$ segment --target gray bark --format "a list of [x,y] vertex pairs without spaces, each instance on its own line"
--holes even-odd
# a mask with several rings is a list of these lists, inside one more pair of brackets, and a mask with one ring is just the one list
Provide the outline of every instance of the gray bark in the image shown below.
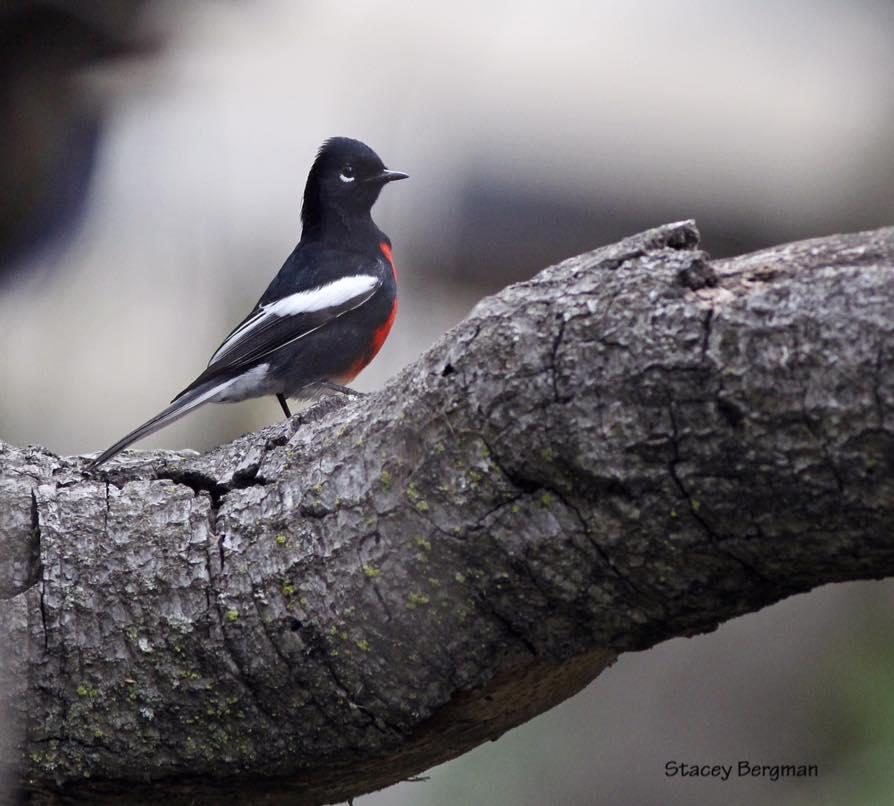
[[659,228],[560,264],[481,303],[469,317],[378,393],[359,400],[327,399],[299,416],[198,457],[161,452],[130,453],[97,478],[85,477],[80,460],[4,445],[0,457],[0,537],[4,550],[2,628],[6,641],[2,703],[22,734],[6,757],[38,803],[64,795],[92,802],[214,803],[223,795],[244,802],[323,804],[390,784],[497,736],[581,689],[621,652],[712,629],[723,621],[824,583],[894,574],[894,229],[796,243],[731,260],[709,262],[691,222]]

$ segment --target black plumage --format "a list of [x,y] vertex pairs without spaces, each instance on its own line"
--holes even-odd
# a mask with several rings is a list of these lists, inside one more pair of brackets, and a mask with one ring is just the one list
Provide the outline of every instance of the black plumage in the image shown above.
[[310,398],[324,388],[342,389],[374,356],[387,336],[397,309],[397,288],[389,238],[372,221],[371,208],[385,184],[407,176],[387,169],[374,151],[360,141],[340,137],[327,140],[319,151],[308,176],[304,194],[301,239],[248,316],[228,335],[211,359],[206,369],[172,401],[170,406],[107,449],[87,465],[92,470],[135,441],[158,430],[208,402],[232,402],[270,394],[277,396],[287,415],[286,397]]

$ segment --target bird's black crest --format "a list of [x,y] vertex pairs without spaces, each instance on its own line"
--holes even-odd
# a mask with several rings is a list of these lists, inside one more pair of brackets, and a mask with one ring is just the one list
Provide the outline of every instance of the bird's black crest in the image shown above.
[[361,141],[343,136],[336,136],[325,140],[317,152],[314,162],[314,166],[329,160],[336,162],[345,159],[361,160],[381,163],[380,158],[371,148]]

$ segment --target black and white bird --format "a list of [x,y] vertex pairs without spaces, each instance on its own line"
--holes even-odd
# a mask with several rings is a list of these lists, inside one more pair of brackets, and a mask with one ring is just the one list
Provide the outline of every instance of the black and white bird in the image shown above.
[[407,174],[387,169],[375,152],[360,141],[337,136],[322,144],[308,176],[301,210],[302,238],[251,312],[228,336],[212,356],[206,369],[161,412],[88,462],[87,470],[95,468],[134,442],[162,428],[207,403],[229,403],[266,395],[276,395],[286,416],[290,416],[287,398],[309,399],[325,391],[351,392],[346,386],[373,359],[387,337],[397,314],[397,286],[390,239],[373,222],[370,211],[385,183],[407,178]]

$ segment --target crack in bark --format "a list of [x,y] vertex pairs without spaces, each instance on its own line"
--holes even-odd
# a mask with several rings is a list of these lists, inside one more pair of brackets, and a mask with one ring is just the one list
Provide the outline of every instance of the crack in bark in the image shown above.
[[559,323],[558,332],[553,341],[551,349],[551,363],[553,394],[555,403],[562,403],[567,402],[570,398],[560,398],[558,387],[558,352],[566,329],[567,321],[563,313],[559,313],[557,316]]
[[806,398],[808,391],[805,389],[803,393],[801,404],[801,409],[804,425],[808,431],[821,447],[825,463],[832,475],[839,495],[844,494],[844,483],[842,477],[832,456],[829,442],[822,430],[819,424],[814,422],[807,409]]
[[672,428],[670,438],[672,450],[672,458],[668,465],[669,474],[677,489],[686,501],[690,516],[710,539],[715,548],[734,561],[763,584],[769,584],[769,580],[754,566],[727,548],[724,544],[724,539],[714,531],[704,517],[699,514],[699,508],[677,472],[677,466],[682,460],[679,448],[679,435],[674,406],[674,401],[670,398],[667,408]]
[[220,569],[222,575],[225,570],[225,547],[224,545],[225,535],[221,534],[222,535],[217,535],[217,546],[219,555]]
[[486,596],[479,592],[476,596],[476,605],[484,612],[495,619],[502,627],[505,634],[515,641],[521,644],[531,656],[533,658],[538,657],[540,653],[523,631],[518,628],[506,617],[498,611],[494,603]]
[[386,617],[386,622],[390,622],[392,619],[392,615],[390,607],[387,604],[381,592],[375,582],[375,580],[371,580],[369,584],[371,584],[373,592],[380,604]]
[[702,325],[704,333],[701,348],[701,356],[703,360],[706,358],[709,347],[712,323],[715,313],[713,306],[707,309]]
[[[608,552],[591,533],[588,525],[580,509],[574,505],[558,490],[551,488],[547,488],[577,519],[581,526],[581,530],[583,535],[609,569],[638,597],[645,602],[650,602],[659,608],[662,613],[667,605],[652,592],[645,590],[632,581],[629,575],[621,571],[611,558]],[[662,615],[652,612],[649,616],[658,623],[667,628],[671,626]],[[630,604],[635,606],[635,600]]]
[[519,495],[499,504],[487,513],[498,510],[526,495],[542,490],[552,494],[576,516],[581,525],[582,534],[594,549],[608,571],[613,575],[634,593],[642,598],[650,600],[660,607],[664,606],[661,602],[642,590],[617,567],[611,559],[605,548],[599,544],[591,534],[588,527],[579,510],[571,505],[564,494],[554,486],[548,486],[540,482],[530,481],[509,470],[500,460],[497,452],[482,438],[483,444],[487,447],[491,460],[511,485],[520,491]]

